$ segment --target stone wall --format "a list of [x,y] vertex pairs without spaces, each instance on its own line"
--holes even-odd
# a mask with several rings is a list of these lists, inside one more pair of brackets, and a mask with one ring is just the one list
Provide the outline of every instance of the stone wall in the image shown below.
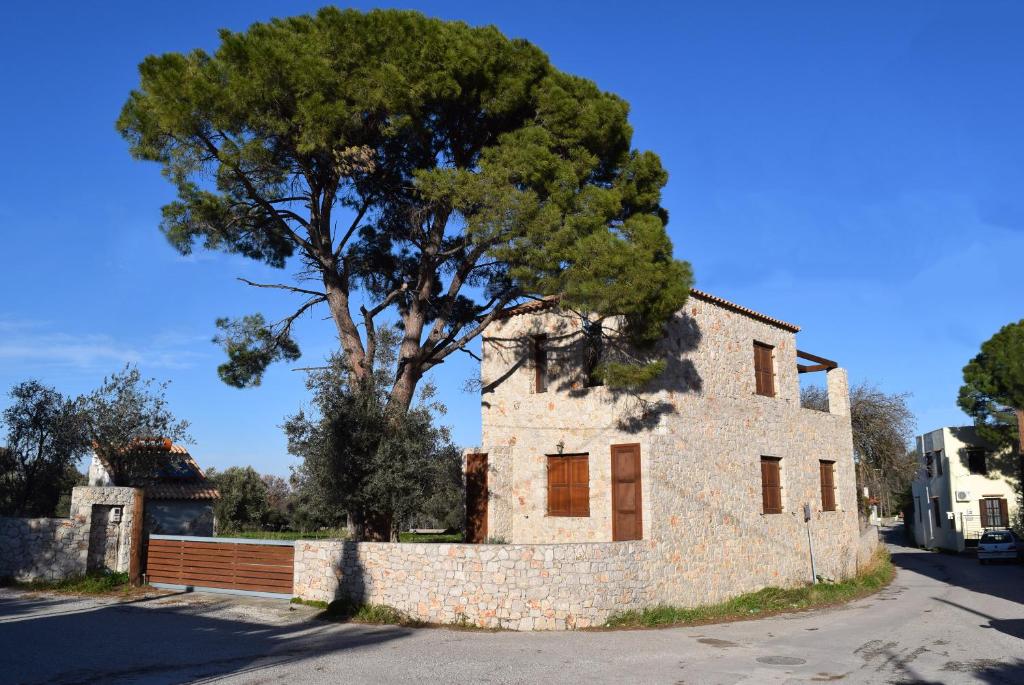
[[880,545],[879,532],[878,526],[868,525],[861,532],[857,549],[857,569],[859,570],[869,566]]
[[54,581],[85,572],[89,541],[89,527],[85,522],[74,519],[36,518],[0,518],[0,578],[11,578],[21,581],[43,580]]
[[295,547],[294,594],[301,598],[328,602],[345,596],[361,603],[386,604],[420,620],[433,623],[468,623],[475,626],[521,630],[561,630],[601,625],[611,613],[655,604],[657,583],[652,576],[652,546],[645,542],[509,545],[359,543],[335,541],[297,541]]
[[[0,518],[0,577],[9,577],[20,581],[43,580],[55,581],[99,568],[129,572],[136,561],[140,539],[141,509],[141,491],[134,488],[104,487],[75,487],[72,493],[70,517],[66,519],[46,518],[29,519],[13,518]],[[114,521],[112,515],[114,507],[121,509],[121,522]]]

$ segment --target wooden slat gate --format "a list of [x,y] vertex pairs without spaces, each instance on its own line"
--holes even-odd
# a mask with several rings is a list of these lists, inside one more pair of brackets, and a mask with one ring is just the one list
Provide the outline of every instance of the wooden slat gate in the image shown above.
[[293,579],[294,542],[290,541],[162,535],[150,535],[146,555],[146,578],[151,585],[172,589],[189,589],[285,598],[292,598]]

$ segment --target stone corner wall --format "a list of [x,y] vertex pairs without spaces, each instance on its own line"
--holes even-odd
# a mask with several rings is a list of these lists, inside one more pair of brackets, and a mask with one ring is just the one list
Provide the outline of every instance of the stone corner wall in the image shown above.
[[328,602],[345,597],[360,603],[389,605],[418,620],[437,624],[467,623],[481,627],[520,630],[563,630],[601,625],[613,612],[650,605],[654,586],[650,574],[650,543],[640,542],[503,545],[398,543],[367,543],[297,540],[295,548],[294,594],[301,598]]
[[878,526],[872,525],[868,525],[861,530],[857,550],[856,565],[858,572],[869,565],[880,545],[879,530]]

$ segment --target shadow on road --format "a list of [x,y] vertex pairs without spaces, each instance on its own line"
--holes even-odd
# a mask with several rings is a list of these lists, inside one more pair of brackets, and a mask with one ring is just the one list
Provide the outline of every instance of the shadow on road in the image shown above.
[[0,643],[3,647],[3,678],[4,682],[70,684],[102,682],[163,683],[197,682],[298,662],[402,638],[408,634],[407,630],[389,627],[342,626],[308,621],[275,624],[209,615],[232,600],[206,602],[199,606],[189,603],[148,608],[129,603],[96,605],[17,595],[0,597]]

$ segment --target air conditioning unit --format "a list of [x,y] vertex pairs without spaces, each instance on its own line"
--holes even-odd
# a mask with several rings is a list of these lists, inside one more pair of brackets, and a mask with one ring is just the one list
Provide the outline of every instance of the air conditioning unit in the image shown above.
[[965,502],[970,501],[970,492],[966,490],[956,490],[955,495],[956,501],[961,502]]

